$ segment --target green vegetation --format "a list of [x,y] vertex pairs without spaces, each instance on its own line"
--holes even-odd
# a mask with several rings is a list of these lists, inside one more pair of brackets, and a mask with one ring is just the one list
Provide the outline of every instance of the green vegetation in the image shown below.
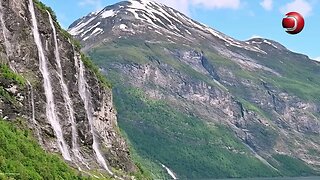
[[[204,122],[196,117],[182,113],[170,107],[166,103],[161,101],[151,100],[143,96],[143,92],[137,89],[120,87],[114,88],[115,96],[115,102],[118,112],[118,117],[119,125],[128,135],[130,141],[141,158],[149,159],[157,164],[163,163],[179,175],[185,175],[179,178],[208,178],[241,177],[275,176],[279,174],[255,158],[248,152],[244,146],[226,127],[222,126],[205,124]],[[150,169],[155,167],[146,167]]]
[[304,176],[319,175],[319,172],[314,171],[311,167],[307,166],[303,161],[286,155],[277,154],[272,156],[276,161],[270,161],[271,164],[279,170],[281,171],[284,176]]
[[[71,168],[57,155],[46,153],[37,143],[28,129],[24,119],[17,119],[15,121],[11,120],[8,122],[0,118],[0,179],[73,179],[88,179],[83,176],[77,171]],[[20,104],[16,99],[6,88],[12,85],[18,85],[19,90],[25,88],[26,80],[20,75],[14,72],[5,64],[0,64],[0,98],[5,106],[10,106],[15,110],[21,109]]]
[[302,56],[294,54],[286,56],[279,56],[275,55],[272,59],[270,58],[257,58],[260,63],[278,72],[282,75],[278,76],[267,74],[260,74],[259,78],[261,78],[277,87],[282,90],[289,93],[291,95],[297,96],[302,99],[309,101],[316,102],[320,102],[320,94],[319,90],[320,86],[320,75],[319,71],[320,65],[317,63],[309,60]]
[[0,99],[10,102],[10,103],[14,105],[18,104],[15,102],[17,102],[15,98],[12,96],[0,85]]
[[0,99],[11,104],[12,105],[18,108],[18,103],[14,96],[11,95],[5,88],[12,84],[17,84],[19,88],[24,88],[26,81],[22,76],[14,72],[10,69],[8,65],[4,64],[0,64]]
[[236,99],[238,99],[241,104],[242,102],[242,104],[246,110],[255,112],[256,113],[266,120],[268,120],[272,119],[272,115],[267,112],[263,111],[261,108],[257,107],[257,105],[246,100],[240,97],[238,98]]
[[20,75],[16,73],[13,72],[7,64],[0,64],[0,79],[4,78],[5,79],[10,81],[14,81],[12,82],[19,84],[17,85],[24,86],[26,84],[26,80]]
[[[166,176],[165,171],[164,172],[161,168],[160,170],[160,166],[154,163],[148,159],[147,158],[143,158],[140,156],[138,154],[134,148],[134,147],[130,141],[129,138],[126,133],[122,130],[120,130],[121,135],[126,139],[126,142],[129,148],[131,159],[135,164],[138,169],[137,173],[131,174],[137,179],[149,180],[154,179],[161,179],[161,178]],[[146,168],[148,167],[153,167],[151,168]]]
[[52,9],[52,8],[45,5],[45,4],[38,0],[33,0],[33,1],[38,9],[42,11],[42,13],[46,13],[47,10],[51,15],[54,22],[58,22],[57,19],[57,17],[55,13]]
[[282,89],[288,91],[290,94],[295,95],[305,100],[316,102],[319,102],[320,100],[320,90],[319,92],[320,87],[320,83],[316,83],[316,84],[309,81],[299,80],[297,80],[293,78],[292,79],[286,78],[281,78],[275,77],[274,79],[273,77],[274,83],[274,84],[278,86]]
[[207,76],[195,70],[188,65],[177,60],[178,55],[173,53],[169,52],[170,51],[174,52],[180,50],[178,45],[170,44],[159,44],[155,43],[155,44],[144,42],[140,40],[126,39],[118,39],[105,46],[100,47],[92,50],[88,53],[91,58],[94,59],[95,63],[100,67],[105,67],[110,63],[117,63],[130,64],[135,63],[141,65],[160,62],[165,63],[169,65],[178,71],[186,74],[192,79],[196,81],[200,80],[207,83],[207,84],[220,89],[224,91],[228,90],[222,86],[218,85],[210,76]]
[[0,120],[0,179],[11,179],[9,178],[18,179],[76,179],[85,179],[74,170],[69,167],[59,156],[46,153],[38,144],[33,138],[30,132],[25,129],[21,129],[21,124],[18,129],[12,122],[7,122],[1,119]]
[[308,150],[308,154],[316,157],[320,154],[320,151],[318,149],[310,148]]
[[47,14],[45,13],[49,12],[52,18],[54,23],[55,23],[58,28],[59,32],[67,39],[69,39],[74,46],[75,46],[76,50],[80,50],[81,49],[81,45],[79,41],[75,40],[67,31],[63,29],[59,23],[58,23],[56,14],[55,13],[52,9],[52,8],[45,5],[45,4],[38,0],[33,0],[36,6],[41,12]]
[[60,27],[60,26],[59,24],[60,29],[60,33],[67,39],[70,40],[70,41],[73,45],[74,46],[76,51],[80,51],[82,46],[79,41],[73,38],[71,34],[68,34],[70,33]]
[[[318,102],[320,101],[320,76],[319,71],[320,65],[314,62],[307,59],[303,56],[295,54],[289,54],[286,56],[275,54],[273,55],[269,54],[269,57],[264,57],[258,56],[253,53],[252,58],[256,60],[260,64],[273,70],[281,75],[280,77],[276,75],[262,70],[250,71],[242,68],[234,62],[228,59],[223,58],[210,51],[210,49],[206,49],[205,53],[212,64],[217,67],[222,67],[227,69],[233,73],[239,79],[247,79],[257,83],[261,82],[261,79],[269,83],[283,91],[307,101]],[[240,97],[247,99],[248,93],[244,86],[237,86],[234,90],[233,87],[228,87],[232,92]]]
[[102,86],[108,89],[111,89],[112,87],[111,83],[107,80],[105,76],[101,73],[98,67],[93,63],[89,57],[83,54],[81,54],[81,59],[85,66],[87,68],[93,72],[94,74],[98,79],[101,85],[104,85]]
[[[163,163],[180,176],[179,178],[214,178],[237,177],[278,176],[287,176],[290,172],[295,175],[294,168],[285,169],[280,167],[278,172],[267,166],[252,156],[244,146],[227,127],[221,125],[207,124],[197,117],[181,112],[176,108],[171,106],[166,102],[148,99],[140,89],[128,88],[127,77],[120,72],[110,64],[132,64],[136,65],[153,64],[166,64],[196,81],[201,80],[212,86],[218,87],[211,77],[198,72],[188,65],[180,61],[179,52],[190,49],[185,49],[181,45],[157,43],[147,43],[140,40],[122,38],[115,40],[92,50],[89,54],[96,64],[108,70],[108,78],[112,80],[114,87],[114,99],[118,112],[118,119],[120,128],[125,131],[132,147],[131,152],[135,152],[134,159],[146,172],[150,173],[153,178],[158,179],[168,178],[160,164]],[[313,85],[306,86],[312,88],[305,90],[301,88],[307,83],[304,78],[298,78],[297,83],[293,80],[297,74],[293,71],[291,76],[280,77],[268,72],[252,71],[242,68],[235,62],[220,56],[206,48],[205,55],[215,69],[224,69],[232,72],[233,77],[229,80],[236,85],[227,87],[242,104],[246,110],[252,111],[266,120],[273,120],[272,112],[262,108],[253,102],[247,90],[253,90],[241,84],[241,80],[249,80],[258,85],[263,80],[280,89],[285,89],[294,94],[298,90],[302,92],[297,95],[306,94],[312,96],[318,87]],[[266,126],[258,122],[248,123],[248,128],[255,139],[255,144],[267,151],[273,147],[278,137],[278,132],[271,126]],[[292,165],[299,167],[304,164],[299,161],[291,161]],[[286,73],[279,67],[274,70],[280,73]],[[271,68],[273,67],[267,64],[261,63]],[[311,170],[307,175],[312,175]],[[228,77],[223,77],[229,81]],[[297,84],[301,87],[296,88]]]

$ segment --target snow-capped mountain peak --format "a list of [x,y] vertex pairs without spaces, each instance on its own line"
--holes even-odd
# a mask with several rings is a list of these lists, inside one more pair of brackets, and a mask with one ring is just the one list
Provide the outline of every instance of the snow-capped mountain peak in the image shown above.
[[[130,0],[128,1],[123,1],[113,5],[106,7],[99,12],[92,13],[78,20],[71,25],[68,30],[70,34],[81,40],[89,43],[93,42],[97,39],[105,39],[109,36],[125,37],[128,36],[137,36],[141,35],[145,40],[152,41],[166,41],[172,43],[195,44],[193,43],[203,44],[204,41],[215,46],[220,46],[228,48],[234,47],[266,54],[260,43],[256,43],[253,41],[240,41],[232,38],[224,34],[205,25],[195,21],[183,14],[163,4],[147,0]],[[277,46],[270,43],[268,44],[277,47]],[[264,44],[268,43],[267,39]]]

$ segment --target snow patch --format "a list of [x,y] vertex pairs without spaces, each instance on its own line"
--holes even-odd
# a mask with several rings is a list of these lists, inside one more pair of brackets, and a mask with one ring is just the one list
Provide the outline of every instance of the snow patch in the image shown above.
[[84,38],[81,40],[85,41],[90,37],[88,36]]
[[159,32],[161,31],[155,30],[155,32],[161,35],[163,35],[163,33]]
[[125,30],[127,29],[127,26],[124,24],[120,24],[119,27],[120,29]]
[[99,28],[95,28],[97,29],[93,29],[95,30],[93,31],[92,32],[89,36],[87,36],[81,40],[85,41],[91,37],[91,36],[95,36],[101,33],[102,31],[103,33],[103,29]]
[[70,29],[69,32],[70,34],[74,36],[77,35],[78,35],[84,31],[84,27],[94,20],[96,17],[93,17],[88,20],[84,22],[80,23],[76,26]]
[[139,17],[140,16],[136,13],[135,9],[127,9],[127,11],[131,12],[134,16],[136,19],[143,21],[143,19]]
[[265,39],[262,41],[256,41],[252,40],[249,42],[245,42],[247,43],[256,44],[260,44],[264,43],[274,47],[274,48],[278,49],[278,47],[269,41]]
[[94,28],[96,28],[99,24],[100,26],[101,22],[99,22],[97,23],[89,28],[89,29],[82,33],[81,36],[82,37],[89,32]]
[[184,30],[190,35],[192,35],[190,31],[186,29]]
[[89,16],[92,15],[98,15],[101,10],[101,9],[90,13]]
[[91,33],[90,37],[92,35],[96,35],[101,33],[102,31],[103,33],[103,29],[99,28],[97,28]]
[[261,44],[263,42],[251,41],[252,44]]
[[[170,29],[180,32],[180,31],[176,26],[177,22],[183,24],[180,20],[171,15],[162,8],[163,5],[159,5],[158,3],[152,2],[148,0],[142,0],[141,2],[135,1],[130,1],[131,5],[127,6],[129,7],[128,11],[132,12],[134,14],[135,18],[140,20],[149,22],[152,26],[156,27],[160,27],[158,25],[153,22],[156,21],[164,26],[168,25]],[[137,11],[141,11],[144,12],[140,15],[144,18],[139,17]],[[160,19],[162,19],[166,21],[167,22],[164,22]],[[175,21],[177,21],[173,23],[172,19]]]
[[146,7],[146,5],[151,1],[141,0],[141,4],[140,2],[131,0],[130,2],[131,4],[129,7],[136,9],[140,9],[147,10]]
[[103,18],[111,17],[115,15],[115,12],[113,10],[109,10],[104,12],[101,14],[102,19]]
[[277,49],[278,47],[273,44],[265,39],[263,42],[272,46]]
[[267,54],[266,52],[257,47],[252,46],[248,45],[245,43],[243,43],[243,44],[238,41],[235,40],[231,38],[221,34],[218,32],[210,28],[206,28],[205,30],[206,30],[213,35],[226,42],[233,46],[241,48],[248,50],[257,52],[265,54]]
[[319,57],[313,58],[312,59],[312,60],[320,62],[320,55]]

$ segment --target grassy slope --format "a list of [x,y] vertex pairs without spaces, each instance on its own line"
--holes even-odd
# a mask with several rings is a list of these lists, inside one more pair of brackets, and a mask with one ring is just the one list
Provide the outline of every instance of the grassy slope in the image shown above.
[[320,64],[305,58],[303,56],[296,54],[286,56],[282,56],[276,55],[271,58],[269,57],[264,58],[260,58],[256,57],[259,63],[277,71],[282,75],[282,77],[272,76],[269,74],[260,74],[260,76],[268,82],[291,94],[299,97],[304,100],[316,102],[320,102]]
[[274,167],[278,167],[276,168],[281,171],[285,176],[307,176],[315,173],[313,169],[312,169],[308,166],[302,161],[291,157],[286,155],[275,154],[277,155],[273,155],[273,157],[276,161],[276,162],[273,160],[269,160]]
[[1,119],[0,122],[0,179],[3,178],[28,179],[84,179],[74,170],[69,167],[59,156],[51,154],[46,153],[38,144],[33,138],[31,134],[26,130],[22,129],[20,124],[18,129],[12,122],[7,122]]
[[[27,128],[24,120],[18,119],[14,121],[12,119],[10,122],[0,119],[0,179],[14,178],[17,179],[42,179],[40,178],[49,179],[82,179],[75,170],[71,169],[59,156],[47,153],[38,145]],[[25,81],[23,77],[12,72],[6,64],[0,64],[0,81],[12,84],[17,84],[20,88],[24,88],[25,84]],[[1,83],[0,84],[0,99],[4,102],[6,106],[17,106],[17,100],[7,92]]]
[[[163,163],[178,174],[182,174],[186,177],[191,178],[251,177],[262,176],[274,176],[278,174],[267,167],[258,160],[249,155],[245,148],[230,132],[227,128],[220,126],[208,125],[196,117],[183,114],[173,109],[163,102],[149,100],[143,97],[143,93],[136,89],[121,88],[114,91],[115,102],[118,112],[119,126],[124,129],[138,154],[159,164]],[[225,147],[231,147],[235,152]]]

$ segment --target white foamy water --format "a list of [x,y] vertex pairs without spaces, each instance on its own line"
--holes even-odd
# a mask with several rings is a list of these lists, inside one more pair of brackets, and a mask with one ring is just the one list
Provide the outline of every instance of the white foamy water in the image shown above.
[[38,142],[39,142],[41,146],[43,146],[43,142],[40,134],[39,127],[39,126],[35,118],[35,111],[34,96],[34,92],[33,87],[29,81],[27,79],[27,83],[30,88],[29,90],[30,94],[30,101],[32,114],[31,116],[31,120],[34,125],[37,137],[38,138]]
[[88,89],[88,86],[85,77],[85,71],[83,62],[76,57],[75,61],[79,64],[76,66],[79,68],[78,71],[78,83],[79,93],[84,103],[86,113],[90,127],[91,132],[93,137],[93,143],[92,147],[96,155],[97,160],[100,164],[109,174],[114,175],[108,167],[105,160],[102,155],[102,154],[99,149],[99,145],[96,136],[93,123],[93,109],[91,99],[91,95]]
[[11,53],[10,52],[11,48],[11,44],[9,42],[7,38],[7,31],[3,17],[3,12],[2,3],[0,0],[0,21],[2,29],[2,34],[4,39],[5,49],[7,55],[8,57]]
[[54,24],[52,20],[51,14],[48,11],[49,20],[53,33],[54,40],[55,46],[55,59],[57,66],[57,70],[59,78],[59,82],[62,90],[64,102],[66,104],[64,104],[68,114],[68,118],[70,125],[71,123],[72,135],[72,151],[76,157],[80,162],[83,162],[83,159],[80,153],[79,147],[77,139],[78,139],[78,135],[77,130],[74,113],[74,110],[71,98],[70,98],[68,86],[65,83],[62,71],[61,61],[58,44],[56,30]]
[[4,19],[3,18],[3,14],[4,14],[2,6],[2,1],[0,1],[0,24],[2,28],[2,36],[3,34],[5,48],[6,54],[8,58],[8,62],[11,70],[14,70],[12,71],[17,72],[15,68],[12,65],[9,59],[9,58],[12,54],[12,48],[10,43],[7,37],[8,33],[8,29],[6,28]]
[[59,122],[55,109],[55,105],[54,100],[53,91],[50,78],[50,74],[49,74],[46,60],[39,32],[36,18],[33,4],[33,0],[29,0],[29,10],[31,15],[32,21],[32,28],[34,39],[35,42],[38,50],[39,62],[39,67],[43,77],[44,86],[44,90],[46,98],[46,116],[54,131],[57,138],[59,148],[61,152],[63,157],[67,160],[71,160],[68,147],[64,139],[62,129],[59,123]]
[[163,168],[165,168],[167,172],[174,180],[178,179],[175,175],[172,170],[171,170],[167,167],[165,165],[161,164]]

